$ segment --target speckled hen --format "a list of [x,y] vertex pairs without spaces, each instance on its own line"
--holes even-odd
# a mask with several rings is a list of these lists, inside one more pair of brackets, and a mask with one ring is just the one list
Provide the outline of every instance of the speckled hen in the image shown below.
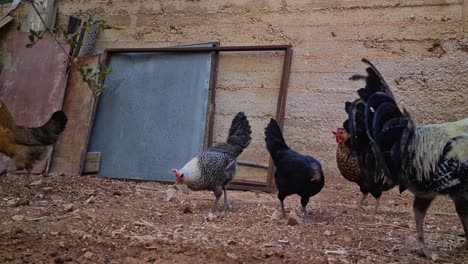
[[[350,136],[344,129],[340,128],[333,132],[336,138],[338,144],[336,153],[336,157],[338,168],[345,179],[355,183],[359,186],[363,195],[358,204],[358,208],[362,210],[362,205],[369,193],[375,198],[377,199],[374,209],[377,213],[380,202],[380,199],[383,191],[387,191],[391,189],[396,185],[393,182],[387,181],[381,177],[375,177],[376,173],[382,174],[382,171],[376,171],[376,166],[371,166],[369,165],[361,168],[358,157],[355,152],[351,151],[350,145],[351,141],[349,138]],[[369,163],[375,160],[371,157],[373,154],[369,142],[366,142],[367,147],[366,158]]]
[[250,143],[251,139],[251,130],[248,119],[243,112],[239,112],[233,120],[231,125],[226,143],[219,143],[199,153],[180,170],[175,169],[171,170],[176,173],[176,180],[178,184],[186,184],[190,189],[195,191],[202,190],[209,190],[214,191],[215,199],[208,213],[213,213],[222,194],[224,191],[224,211],[230,210],[230,206],[226,192],[227,185],[234,179],[237,171],[237,164],[236,159]]

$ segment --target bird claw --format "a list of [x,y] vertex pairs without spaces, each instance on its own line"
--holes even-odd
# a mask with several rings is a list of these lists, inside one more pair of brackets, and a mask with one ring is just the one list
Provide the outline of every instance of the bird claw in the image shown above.
[[468,240],[459,248],[463,250],[468,250]]
[[366,212],[365,208],[361,205],[358,205],[356,208],[357,210],[362,212]]
[[431,250],[424,246],[420,246],[418,250],[418,254],[422,257],[426,257],[432,259],[434,261],[436,261],[438,259],[438,255]]
[[232,207],[229,203],[228,203],[224,205],[224,212],[225,212],[229,211]]

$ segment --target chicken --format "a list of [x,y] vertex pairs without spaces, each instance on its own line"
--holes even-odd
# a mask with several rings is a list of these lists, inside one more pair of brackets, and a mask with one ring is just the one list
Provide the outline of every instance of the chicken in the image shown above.
[[[358,184],[363,195],[358,204],[358,208],[362,208],[362,204],[370,192],[373,197],[377,199],[374,211],[377,213],[382,192],[389,190],[396,185],[389,182],[385,182],[383,177],[375,177],[375,167],[368,167],[361,170],[361,168],[357,155],[351,151],[350,146],[349,134],[344,129],[340,128],[333,132],[336,138],[338,145],[336,152],[336,157],[338,168],[345,179]],[[370,155],[374,155],[368,144],[368,160]]]
[[45,158],[48,148],[56,142],[60,133],[64,131],[66,124],[68,120],[64,112],[60,111],[55,112],[47,123],[40,127],[34,128],[25,127],[16,125],[14,120],[5,103],[0,100],[0,152],[12,159],[17,170],[21,170],[25,169],[28,171],[27,178],[27,182],[30,183],[30,175],[34,165]]
[[286,197],[297,193],[301,198],[301,203],[304,213],[304,222],[308,222],[308,215],[306,207],[310,198],[320,192],[324,185],[324,176],[320,162],[310,156],[303,155],[289,148],[284,139],[281,131],[276,121],[273,118],[265,129],[265,136],[266,146],[276,167],[275,176],[275,181],[278,192],[278,198],[280,201],[283,219],[287,216],[284,208],[284,201]]
[[209,215],[213,213],[222,194],[224,191],[224,210],[225,212],[231,208],[227,196],[226,189],[228,185],[235,177],[237,170],[237,164],[236,159],[251,142],[251,131],[248,119],[243,112],[239,112],[233,120],[231,125],[226,143],[219,143],[199,153],[179,170],[175,169],[171,171],[175,173],[177,184],[186,184],[188,188],[195,191],[202,190],[209,190],[214,191],[215,199],[209,211]]
[[[406,110],[400,111],[391,90],[375,67],[369,61],[362,59],[368,65],[367,76],[357,75],[352,76],[350,80],[366,80],[366,87],[358,90],[359,98],[353,104],[349,112],[349,121],[352,141],[357,142],[365,135],[360,132],[365,130],[365,134],[369,139],[376,158],[375,164],[384,171],[383,175],[386,180],[400,185],[401,190],[406,188],[415,194],[413,205],[418,237],[418,250],[420,255],[433,258],[438,256],[427,248],[424,240],[423,223],[427,210],[434,198],[438,195],[448,195],[454,202],[457,214],[461,220],[467,240],[468,238],[468,119],[447,123],[422,126],[416,126]],[[356,118],[359,112],[364,115],[364,119]],[[463,247],[468,250],[468,239]],[[354,148],[361,155],[358,148]]]

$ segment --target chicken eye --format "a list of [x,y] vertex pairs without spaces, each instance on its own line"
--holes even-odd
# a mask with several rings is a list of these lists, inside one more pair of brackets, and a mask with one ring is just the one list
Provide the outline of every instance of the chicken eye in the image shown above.
[[181,173],[180,178],[184,178],[184,174],[182,174]]

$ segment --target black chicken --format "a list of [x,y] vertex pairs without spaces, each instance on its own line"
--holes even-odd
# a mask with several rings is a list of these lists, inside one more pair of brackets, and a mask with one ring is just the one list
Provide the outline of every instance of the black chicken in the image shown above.
[[324,177],[320,162],[310,156],[302,155],[288,147],[284,139],[280,129],[276,121],[273,118],[265,129],[265,136],[266,146],[276,166],[275,179],[276,186],[278,190],[278,199],[280,200],[283,218],[286,217],[284,206],[284,200],[288,195],[297,194],[301,197],[301,203],[304,213],[304,221],[307,223],[308,219],[306,207],[309,201],[310,197],[315,195],[320,192],[324,185]]
[[[415,196],[413,205],[418,235],[419,253],[424,256],[433,258],[437,257],[425,246],[423,230],[423,220],[432,201],[437,195],[447,195],[454,201],[457,213],[461,220],[465,233],[465,237],[468,238],[468,119],[447,123],[423,126],[415,126],[408,112],[401,112],[389,87],[375,67],[368,61],[363,58],[363,62],[371,66],[366,69],[368,76],[356,75],[352,76],[350,80],[366,80],[366,87],[358,90],[359,98],[349,106],[349,118],[346,123],[351,134],[352,148],[360,157],[361,166],[375,166],[384,171],[383,177],[391,183],[400,185],[400,190],[409,189]],[[359,148],[360,142],[369,140],[376,159],[370,163],[366,158],[366,152]],[[468,250],[468,240],[463,247]]]

